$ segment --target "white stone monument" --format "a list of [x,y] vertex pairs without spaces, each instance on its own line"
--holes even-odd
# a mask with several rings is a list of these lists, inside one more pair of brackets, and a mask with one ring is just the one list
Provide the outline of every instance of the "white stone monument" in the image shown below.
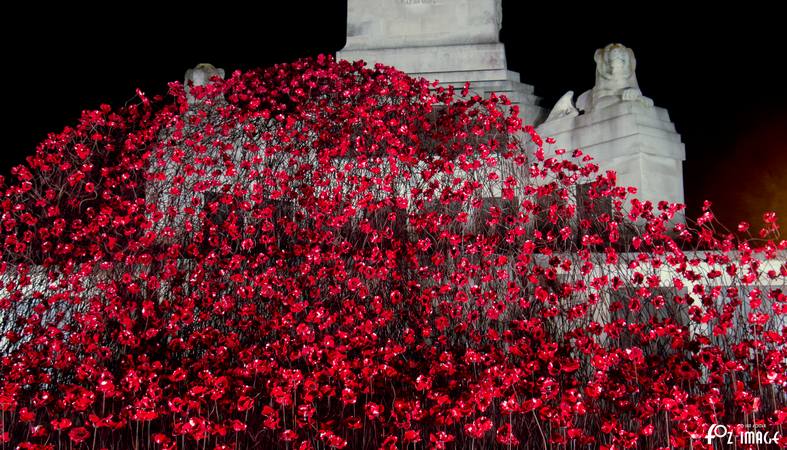
[[520,105],[520,116],[528,123],[538,123],[544,111],[538,105],[538,97],[533,95],[533,87],[520,82],[519,74],[507,69],[504,45],[499,40],[502,17],[501,0],[348,0],[347,42],[345,48],[338,52],[337,58],[353,61],[361,59],[371,65],[381,63],[395,67],[411,75],[439,81],[443,85],[452,85],[460,89],[468,80],[474,92],[485,96],[492,92],[505,95],[515,104]]
[[640,91],[635,74],[636,62],[633,51],[619,44],[611,44],[595,53],[597,69],[595,87],[579,96],[575,107],[571,90],[563,96],[548,115],[538,106],[539,98],[533,95],[533,87],[520,82],[518,74],[507,69],[504,46],[499,40],[502,17],[501,0],[348,0],[347,44],[336,57],[353,61],[361,59],[372,65],[378,62],[393,66],[410,74],[460,88],[469,80],[472,90],[482,95],[493,92],[505,95],[520,107],[520,115],[526,123],[537,125],[542,138],[553,137],[556,141],[552,148],[581,149],[595,158],[602,171],[613,170],[617,171],[619,185],[637,187],[637,198],[657,203],[662,200],[684,203],[682,167],[686,152],[666,110],[658,107]]
[[596,70],[596,80],[593,88],[579,96],[576,107],[572,104],[573,92],[570,91],[559,100],[545,122],[536,128],[542,138],[553,137],[556,141],[553,148],[580,149],[592,156],[602,171],[613,170],[617,172],[619,186],[635,186],[639,192],[634,196],[641,200],[653,202],[654,206],[661,200],[679,203],[684,203],[682,163],[685,159],[685,148],[666,110],[655,106],[652,100],[642,95],[635,75],[636,61],[632,50],[620,44],[611,44],[595,52]]

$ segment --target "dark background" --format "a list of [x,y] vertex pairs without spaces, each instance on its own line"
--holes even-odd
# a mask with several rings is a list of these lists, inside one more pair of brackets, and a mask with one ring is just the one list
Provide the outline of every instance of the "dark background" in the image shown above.
[[[687,158],[684,167],[685,192],[690,216],[697,216],[702,200],[709,199],[722,222],[733,225],[743,218],[758,224],[763,210],[775,210],[787,218],[787,77],[783,67],[787,54],[787,40],[781,12],[747,5],[716,6],[690,14],[680,8],[661,3],[643,3],[641,8],[601,6],[583,11],[561,4],[551,8],[520,0],[503,0],[504,20],[501,38],[506,44],[509,67],[521,73],[523,81],[533,85],[548,110],[567,89],[580,93],[594,85],[594,50],[616,41],[634,49],[637,60],[637,76],[643,93],[668,110],[686,146]],[[5,63],[2,92],[6,112],[4,140],[0,154],[0,174],[22,161],[47,134],[74,123],[81,110],[96,108],[101,102],[117,106],[132,98],[137,87],[149,94],[165,93],[167,81],[181,80],[186,69],[204,61],[231,70],[257,67],[341,49],[345,42],[346,4],[342,1],[256,2],[259,8],[215,2],[202,7],[101,9],[107,6],[78,9],[71,5],[61,10],[30,3],[25,10],[4,13],[2,28]]]

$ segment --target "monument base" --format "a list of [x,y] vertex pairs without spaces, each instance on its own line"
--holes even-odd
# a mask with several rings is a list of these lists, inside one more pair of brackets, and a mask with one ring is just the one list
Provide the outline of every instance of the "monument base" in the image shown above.
[[654,205],[663,200],[674,203],[684,203],[683,190],[682,163],[685,159],[685,148],[665,109],[645,105],[636,101],[624,101],[577,116],[559,118],[540,125],[537,130],[543,138],[553,137],[556,142],[551,149],[564,148],[570,151],[577,148],[592,156],[602,170],[613,170],[617,172],[618,185],[638,188],[635,197],[643,201],[651,201]]
[[521,82],[519,74],[507,69],[504,46],[500,43],[487,44],[453,45],[355,50],[342,50],[337,53],[337,59],[345,59],[350,61],[363,60],[370,65],[381,63],[395,67],[415,77],[422,77],[432,81],[437,81],[442,86],[451,85],[461,90],[466,82],[470,82],[472,92],[487,97],[491,92],[508,97],[512,103],[520,107],[520,116],[528,125],[542,121],[544,112],[539,105],[539,98],[533,94],[534,87]]

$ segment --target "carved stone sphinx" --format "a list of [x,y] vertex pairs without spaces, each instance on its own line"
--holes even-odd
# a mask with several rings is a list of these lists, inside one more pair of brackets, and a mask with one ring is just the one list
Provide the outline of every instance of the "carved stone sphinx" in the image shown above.
[[646,106],[653,106],[653,100],[643,96],[638,85],[635,72],[636,66],[636,60],[632,50],[618,43],[612,43],[601,49],[596,50],[594,57],[596,64],[596,71],[595,86],[590,90],[580,95],[577,101],[577,109],[587,112],[601,108],[623,101],[635,101],[640,102]]
[[578,97],[575,107],[573,103],[573,91],[569,91],[560,98],[548,116],[545,122],[567,117],[576,117],[580,111],[586,113],[621,102],[631,101],[640,103],[650,108],[654,105],[652,100],[643,96],[638,86],[635,72],[636,66],[636,60],[632,50],[620,44],[614,43],[596,51],[594,57],[596,64],[595,86]]

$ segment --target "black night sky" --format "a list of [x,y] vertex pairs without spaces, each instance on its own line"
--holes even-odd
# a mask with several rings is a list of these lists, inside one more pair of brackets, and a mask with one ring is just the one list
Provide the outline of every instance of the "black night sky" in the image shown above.
[[[637,76],[643,93],[668,110],[686,146],[687,158],[684,164],[685,191],[690,216],[696,216],[704,199],[710,199],[722,221],[732,227],[742,218],[757,224],[763,210],[777,210],[784,224],[787,217],[787,79],[783,66],[787,57],[787,39],[781,12],[747,6],[749,12],[716,7],[691,14],[659,2],[644,3],[649,10],[634,10],[631,5],[592,13],[564,7],[538,7],[531,1],[504,0],[504,21],[501,39],[506,44],[509,68],[521,73],[522,81],[532,85],[547,109],[567,90],[580,93],[593,86],[595,66],[593,51],[615,41],[632,48],[637,58]],[[90,9],[47,10],[48,17],[41,17],[43,5],[30,4],[28,10],[5,14],[2,32],[5,62],[3,93],[6,122],[0,163],[5,174],[28,155],[47,134],[74,123],[81,110],[96,108],[101,102],[119,106],[132,97],[137,86],[149,94],[166,92],[166,82],[181,79],[186,69],[204,61],[228,70],[251,68],[342,49],[345,39],[346,7],[343,1],[295,1],[258,3],[261,9],[211,2],[204,7],[125,9],[102,10]]]

